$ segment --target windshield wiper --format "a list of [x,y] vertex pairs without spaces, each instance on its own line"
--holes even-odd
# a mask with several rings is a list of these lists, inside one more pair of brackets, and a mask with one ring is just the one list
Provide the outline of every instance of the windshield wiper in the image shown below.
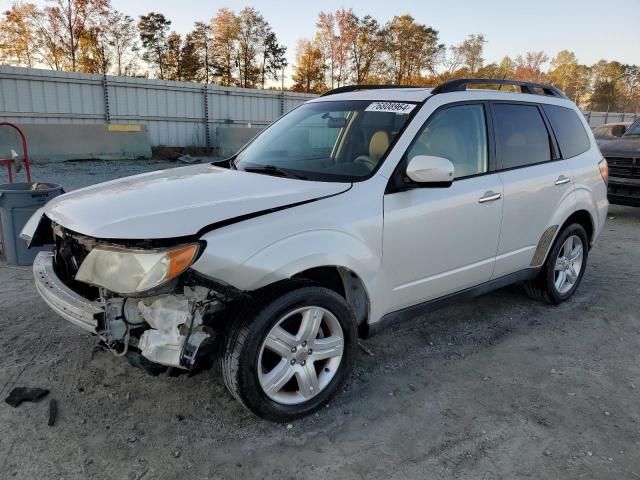
[[274,165],[265,165],[263,166],[258,166],[248,167],[244,168],[244,171],[256,173],[264,173],[270,175],[280,176],[284,177],[291,178],[306,180],[309,178],[302,175],[295,174],[289,171],[280,168]]

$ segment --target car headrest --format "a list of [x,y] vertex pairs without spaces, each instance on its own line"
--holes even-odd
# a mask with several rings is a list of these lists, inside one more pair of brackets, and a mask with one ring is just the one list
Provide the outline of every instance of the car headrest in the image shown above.
[[390,145],[390,141],[388,133],[382,130],[375,132],[371,138],[369,145],[369,157],[373,159],[378,160],[383,156],[388,149]]

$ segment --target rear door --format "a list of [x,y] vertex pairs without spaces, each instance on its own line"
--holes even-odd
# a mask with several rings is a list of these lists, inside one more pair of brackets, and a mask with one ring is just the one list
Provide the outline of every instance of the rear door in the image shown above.
[[543,234],[551,225],[552,217],[563,202],[572,201],[573,176],[569,163],[561,158],[554,136],[541,107],[537,104],[521,103],[491,102],[491,108],[495,134],[496,158],[504,189],[502,229],[493,277],[498,278],[530,267],[537,246]]

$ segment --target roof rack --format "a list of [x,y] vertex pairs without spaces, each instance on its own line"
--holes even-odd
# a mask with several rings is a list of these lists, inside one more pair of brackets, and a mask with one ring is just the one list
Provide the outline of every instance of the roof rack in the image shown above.
[[457,79],[448,81],[441,84],[434,88],[430,93],[437,94],[455,92],[466,91],[468,85],[503,85],[520,87],[521,93],[533,94],[537,95],[541,94],[540,91],[545,95],[561,98],[567,98],[565,94],[559,89],[549,84],[545,84],[504,79],[477,78],[471,79]]
[[364,84],[360,85],[356,84],[357,85],[349,85],[336,88],[328,91],[321,95],[321,97],[337,94],[350,92],[354,91],[365,90],[390,89],[401,88],[415,88],[417,87],[410,86],[386,85],[378,84],[368,85]]

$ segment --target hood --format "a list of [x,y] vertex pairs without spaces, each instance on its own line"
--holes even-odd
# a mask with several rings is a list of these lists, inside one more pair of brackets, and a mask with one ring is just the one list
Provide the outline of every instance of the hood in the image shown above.
[[77,190],[53,199],[43,209],[48,218],[66,228],[91,237],[105,239],[160,239],[190,236],[211,225],[241,217],[341,193],[349,189],[351,184],[306,181],[226,169],[207,164],[158,171],[120,179]]
[[622,137],[618,139],[609,141],[600,145],[601,153],[606,156],[640,157],[640,136],[631,136],[629,137]]

